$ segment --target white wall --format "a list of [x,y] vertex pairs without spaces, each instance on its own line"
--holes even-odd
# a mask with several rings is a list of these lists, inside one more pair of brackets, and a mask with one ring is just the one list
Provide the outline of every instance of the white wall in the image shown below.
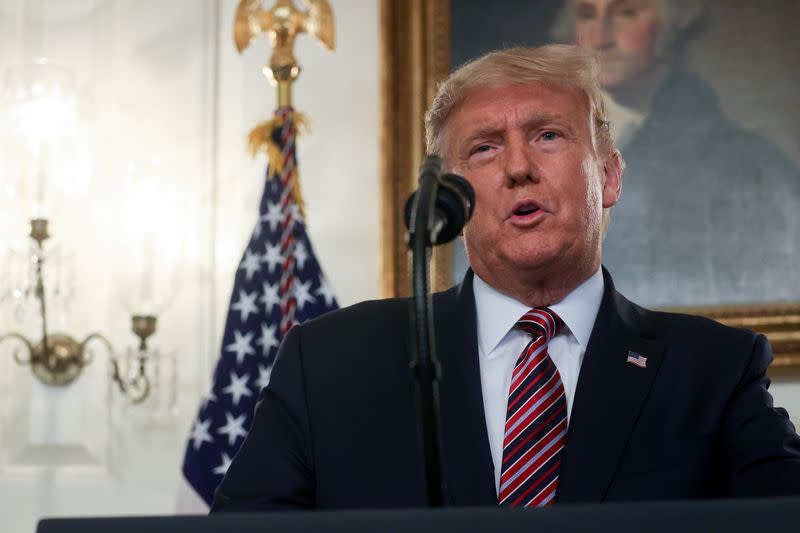
[[[107,334],[119,349],[133,344],[127,313],[115,288],[124,281],[139,275],[135,248],[122,232],[126,214],[162,222],[164,228],[179,226],[181,261],[173,302],[159,318],[159,330],[153,341],[163,354],[174,353],[179,363],[179,400],[176,413],[167,409],[164,396],[148,411],[123,406],[116,391],[107,389],[106,363],[101,356],[74,385],[60,391],[42,386],[32,378],[28,369],[11,363],[11,347],[0,345],[0,530],[31,531],[38,516],[48,515],[173,513],[185,440],[218,353],[234,272],[256,218],[265,173],[265,159],[251,160],[245,149],[248,130],[273,114],[276,93],[260,73],[270,54],[266,38],[256,39],[241,57],[231,41],[235,0],[0,0],[0,73],[36,52],[70,68],[78,79],[84,120],[90,127],[91,184],[85,195],[62,206],[48,249],[61,249],[68,257],[60,262],[73,276],[66,284],[75,290],[61,307],[54,306],[52,323],[78,338],[95,329]],[[298,140],[298,156],[312,244],[341,305],[379,296],[378,57],[378,1],[368,0],[331,0],[336,20],[336,50],[331,54],[307,36],[300,36],[295,53],[304,69],[294,91],[294,106],[311,119],[311,132]],[[180,192],[168,213],[151,205],[131,205],[124,188],[125,160],[145,154],[163,158],[170,187]],[[0,196],[0,261],[8,260],[11,247],[22,257],[28,248],[21,200]],[[0,299],[0,333],[17,328],[35,336],[35,320],[29,315],[20,317]],[[0,192],[10,176],[0,174]]]

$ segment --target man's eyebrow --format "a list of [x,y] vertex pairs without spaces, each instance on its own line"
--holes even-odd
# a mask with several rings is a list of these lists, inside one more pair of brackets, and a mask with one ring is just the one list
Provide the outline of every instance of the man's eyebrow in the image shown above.
[[[533,113],[523,118],[523,124],[527,129],[538,127],[547,124],[555,124],[570,131],[573,131],[569,120],[562,114],[543,111]],[[465,139],[465,143],[470,143],[477,139],[496,135],[504,129],[504,125],[498,121],[486,124],[471,132]]]
[[477,129],[472,131],[465,139],[467,143],[471,142],[479,138],[490,137],[495,135],[503,130],[503,124],[499,123],[492,123],[484,125]]
[[536,112],[527,117],[524,121],[524,123],[528,128],[548,124],[556,124],[562,127],[569,127],[570,123],[569,119],[562,114],[547,112]]

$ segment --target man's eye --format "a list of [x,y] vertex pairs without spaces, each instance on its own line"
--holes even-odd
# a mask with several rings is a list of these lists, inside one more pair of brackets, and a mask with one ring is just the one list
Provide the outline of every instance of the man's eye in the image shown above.
[[473,149],[472,153],[477,153],[486,152],[490,150],[492,146],[488,145],[484,144],[485,145],[480,145]]
[[627,18],[635,18],[638,14],[639,10],[637,6],[631,5],[623,4],[612,7],[612,16],[621,16]]
[[542,134],[541,138],[546,141],[550,141],[555,140],[559,137],[559,133],[551,131],[547,131]]

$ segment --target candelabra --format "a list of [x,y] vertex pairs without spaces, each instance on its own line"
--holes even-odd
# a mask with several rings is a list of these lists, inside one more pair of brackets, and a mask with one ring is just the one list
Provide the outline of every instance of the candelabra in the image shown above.
[[30,340],[21,333],[11,332],[0,336],[0,344],[6,341],[16,340],[21,345],[14,349],[13,356],[17,363],[30,366],[34,375],[46,385],[63,386],[70,384],[80,375],[83,368],[92,362],[93,356],[89,345],[97,342],[105,348],[111,363],[111,378],[123,394],[134,403],[140,403],[146,399],[151,389],[150,379],[146,372],[146,363],[151,354],[146,341],[156,330],[157,321],[155,316],[133,315],[132,320],[132,330],[140,341],[138,349],[133,359],[135,363],[132,369],[117,356],[110,341],[100,333],[91,333],[80,342],[70,335],[48,332],[47,311],[47,302],[43,272],[44,256],[44,241],[49,238],[47,219],[32,219],[30,236],[36,243],[36,253],[34,257],[36,279],[34,293],[37,300],[41,326],[41,337],[38,342]]

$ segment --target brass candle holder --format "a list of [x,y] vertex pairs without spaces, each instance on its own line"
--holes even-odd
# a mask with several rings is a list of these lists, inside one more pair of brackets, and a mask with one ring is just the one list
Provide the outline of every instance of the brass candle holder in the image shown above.
[[29,235],[37,244],[36,254],[34,258],[36,277],[35,295],[39,303],[39,313],[41,321],[40,341],[31,341],[21,333],[11,332],[0,336],[0,343],[12,340],[18,341],[26,353],[18,348],[13,351],[14,360],[21,365],[29,365],[34,375],[43,383],[53,386],[66,386],[73,382],[81,373],[84,367],[91,363],[93,358],[89,345],[93,343],[100,343],[106,350],[111,361],[112,371],[111,378],[121,391],[135,403],[140,403],[146,399],[150,391],[150,380],[145,371],[145,365],[150,353],[147,347],[147,340],[156,330],[156,316],[132,316],[132,330],[140,339],[135,372],[131,375],[124,375],[119,359],[114,354],[114,350],[110,341],[100,333],[91,333],[80,342],[70,335],[48,332],[47,313],[47,305],[43,271],[44,257],[44,242],[49,238],[48,219],[36,218],[31,221],[31,230]]

